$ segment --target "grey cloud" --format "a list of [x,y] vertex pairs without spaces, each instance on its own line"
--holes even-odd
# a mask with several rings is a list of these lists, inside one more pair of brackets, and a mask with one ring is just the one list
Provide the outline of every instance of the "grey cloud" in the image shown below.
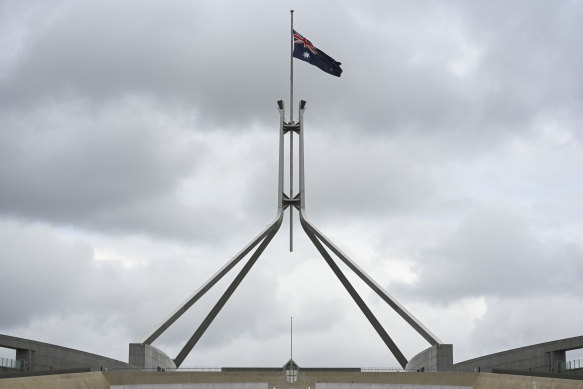
[[[4,329],[30,320],[35,317],[57,312],[63,310],[63,302],[68,300],[83,287],[83,281],[77,277],[68,277],[68,275],[81,273],[85,271],[91,255],[91,249],[85,245],[68,245],[60,244],[55,238],[36,228],[31,228],[25,231],[1,223],[0,228],[0,246],[3,270],[0,277],[0,283],[3,296],[8,296],[1,300],[2,321],[1,325]],[[64,283],[63,278],[68,278],[68,282]]]
[[[477,149],[498,141],[510,133],[529,134],[535,116],[544,111],[556,116],[558,107],[576,110],[581,92],[575,88],[572,78],[579,70],[569,68],[562,72],[558,70],[580,62],[579,51],[572,49],[571,37],[580,36],[575,16],[582,11],[578,7],[571,9],[564,2],[561,6],[547,5],[526,14],[521,4],[514,8],[502,3],[482,7],[452,6],[451,2],[425,7],[423,14],[412,23],[406,18],[399,20],[399,15],[406,15],[412,10],[407,7],[388,7],[386,23],[379,15],[385,15],[377,9],[367,12],[359,10],[366,26],[345,37],[346,46],[359,48],[347,52],[346,70],[343,81],[329,87],[333,95],[343,95],[342,99],[330,100],[315,94],[319,114],[318,125],[339,116],[347,123],[363,131],[388,132],[412,131],[426,134],[430,132],[447,138],[456,146]],[[478,50],[476,62],[467,76],[460,78],[448,71],[449,64],[464,57],[464,43]],[[495,9],[500,13],[487,22],[481,21],[482,15],[481,8]],[[309,74],[304,89],[317,82],[317,74]],[[538,31],[546,31],[544,39],[537,40]],[[373,52],[375,61],[366,61]],[[363,58],[355,58],[353,54],[359,54]],[[353,22],[348,29],[356,28]]]
[[[5,224],[21,226],[0,229],[2,260],[13,260],[0,275],[2,288],[21,290],[30,268],[41,269],[49,278],[34,275],[20,302],[2,300],[2,331],[34,338],[49,337],[57,343],[127,356],[127,344],[143,335],[273,218],[276,203],[277,99],[288,97],[288,5],[272,3],[200,3],[177,0],[169,2],[61,2],[45,21],[45,7],[38,1],[33,11],[12,1],[0,4],[0,43],[8,48],[0,54],[0,212]],[[311,218],[325,233],[339,226],[356,242],[372,243],[368,250],[336,242],[348,251],[379,252],[368,261],[379,269],[387,252],[392,262],[405,260],[420,277],[412,286],[391,281],[389,292],[410,301],[452,306],[470,295],[488,300],[488,312],[477,323],[475,349],[484,348],[486,332],[500,348],[524,321],[502,317],[517,306],[533,309],[545,294],[557,310],[580,293],[581,259],[578,170],[581,112],[580,4],[571,2],[407,3],[371,2],[336,5],[296,3],[296,28],[344,66],[340,80],[296,60],[295,97],[308,100],[306,115],[307,209]],[[296,253],[287,255],[287,222],[273,245],[197,347],[216,361],[233,360],[233,350],[247,350],[245,361],[271,361],[269,351],[287,346],[288,301],[281,301],[281,274],[298,266],[294,259],[316,255],[296,223]],[[369,343],[353,337],[356,352],[342,355],[336,338],[355,335],[340,330],[354,313],[346,308],[344,290],[321,286],[322,278],[314,278],[315,296],[299,293],[295,302],[310,319],[297,326],[304,334],[304,348],[317,347],[307,359],[314,361],[372,360],[386,362],[385,350],[370,352]],[[132,236],[152,244],[135,252],[144,262],[128,270],[116,262],[95,262],[92,251],[100,235],[125,247]],[[217,292],[158,343],[171,355],[192,331]],[[94,332],[101,330],[112,336],[96,346]],[[68,236],[76,244],[64,244],[58,236]],[[58,328],[77,328],[71,335]],[[188,361],[202,361],[199,353]],[[152,246],[165,253],[151,254]]]
[[[342,78],[324,77],[302,62],[296,64],[296,96],[310,101],[315,125],[320,126],[333,118],[366,132],[425,131],[426,126],[443,135],[481,144],[508,131],[525,131],[530,125],[534,112],[551,109],[556,104],[576,110],[578,91],[568,79],[553,71],[558,66],[580,62],[570,40],[564,41],[563,36],[578,36],[566,5],[524,15],[520,6],[506,10],[508,16],[489,23],[474,21],[482,16],[472,8],[441,4],[429,7],[421,22],[408,25],[398,15],[411,17],[409,7],[393,7],[387,21],[377,19],[378,9],[360,12],[362,21],[350,16],[351,7],[340,8],[327,15],[331,22],[343,26],[342,44],[325,38],[327,29],[313,21],[314,15],[304,15],[298,27],[313,26],[308,31],[315,43],[343,61],[346,70]],[[65,96],[72,90],[87,97],[109,98],[130,92],[158,96],[166,100],[195,107],[204,120],[234,127],[255,121],[270,122],[273,101],[285,97],[287,68],[286,53],[286,32],[276,15],[281,9],[263,4],[263,11],[275,17],[261,18],[248,7],[231,6],[227,13],[220,5],[196,7],[180,2],[165,6],[145,2],[134,12],[128,12],[129,3],[81,3],[71,6],[60,22],[32,43],[17,70],[3,87],[5,104]],[[447,71],[449,64],[465,55],[459,34],[481,52],[474,71],[461,80]],[[539,30],[532,26],[537,22],[550,32],[543,41],[524,35]],[[222,36],[242,36],[237,21],[242,13],[245,17],[245,38],[227,39]],[[257,56],[274,50],[282,55]],[[557,55],[541,55],[550,48]],[[264,34],[265,29],[281,32],[277,34]],[[217,28],[224,29],[222,34],[213,33]],[[370,19],[371,27],[361,28]],[[575,65],[567,74],[577,72]],[[329,96],[344,96],[340,100]],[[374,61],[367,60],[374,53]]]
[[[180,104],[186,103],[203,113],[206,120],[233,123],[241,121],[252,122],[272,111],[277,97],[274,90],[261,86],[278,84],[278,73],[272,69],[285,64],[285,45],[281,45],[281,62],[274,62],[278,56],[270,56],[260,60],[246,52],[273,50],[274,35],[260,33],[266,29],[277,30],[272,19],[267,18],[248,24],[244,34],[232,19],[241,17],[240,12],[251,13],[244,8],[227,12],[220,5],[213,7],[178,1],[163,5],[152,2],[128,3],[106,2],[102,3],[82,2],[70,5],[58,21],[30,43],[20,58],[19,65],[3,82],[1,100],[5,106],[28,106],[56,98],[62,99],[73,93],[100,103],[127,93],[151,95]],[[286,33],[285,29],[280,29],[284,38]]]
[[[201,257],[187,258],[173,254],[151,258],[149,262],[130,268],[122,267],[118,261],[97,261],[88,241],[69,242],[45,227],[4,223],[0,227],[0,256],[3,260],[3,271],[0,277],[2,295],[15,297],[2,300],[0,307],[3,313],[0,323],[3,332],[73,347],[80,342],[80,348],[87,348],[87,339],[96,337],[92,332],[115,328],[102,336],[103,344],[92,345],[94,351],[125,360],[127,349],[121,355],[112,355],[122,344],[125,349],[128,343],[138,341],[219,267],[217,263],[201,261]],[[256,291],[256,284],[272,289],[274,281],[257,268],[247,281],[247,286],[238,290],[239,297],[235,297],[225,309],[223,320],[217,321],[219,327],[230,326],[235,318],[241,323],[230,336],[237,337],[242,334],[264,332],[263,317],[277,308],[275,294]],[[215,302],[222,292],[219,288],[214,291],[203,305],[199,305],[193,321],[187,317],[169,339],[182,340],[189,337],[198,317]],[[253,311],[255,316],[246,314],[246,309],[240,300],[251,298],[260,303]],[[59,330],[54,334],[45,333],[58,325],[65,326],[82,326],[68,335]],[[205,344],[209,346],[224,343],[224,336],[214,337],[210,332]]]
[[[4,215],[29,219],[39,218],[62,224],[108,225],[107,220],[116,219],[115,214],[131,214],[134,207],[142,208],[149,203],[153,213],[165,203],[170,193],[178,188],[182,180],[197,170],[201,156],[205,153],[204,146],[198,142],[190,140],[180,125],[164,114],[152,122],[157,105],[127,102],[123,100],[96,110],[80,103],[61,103],[32,112],[13,112],[0,115],[2,126],[2,155],[0,209]],[[180,206],[173,198],[169,209]],[[150,120],[141,115],[147,111],[150,115]],[[148,210],[143,215],[147,218]]]
[[437,199],[441,197],[442,187],[447,186],[451,179],[440,162],[443,151],[439,144],[412,136],[397,137],[380,142],[376,139],[362,135],[357,132],[337,130],[334,134],[325,134],[320,131],[314,134],[308,129],[305,134],[306,142],[306,206],[309,214],[319,218],[324,215],[339,220],[349,217],[364,219],[384,220],[412,213],[433,210],[441,204]]
[[540,241],[529,225],[527,220],[507,209],[499,209],[482,209],[473,213],[460,224],[457,231],[439,246],[422,252],[417,260],[417,266],[420,270],[419,279],[414,286],[396,286],[398,290],[407,291],[444,302],[465,297],[491,296],[499,297],[508,295],[518,297],[532,295],[543,289],[555,293],[579,294],[580,290],[577,280],[583,270],[581,264],[582,248],[571,244],[546,244]]
[[[556,293],[536,293],[536,303],[531,303],[524,298],[515,296],[493,297],[487,299],[488,314],[478,320],[466,347],[472,351],[468,358],[549,341],[557,339],[556,322],[558,318],[566,318],[565,306],[569,307],[569,323],[579,323],[582,319],[580,298],[566,291],[556,290]],[[562,331],[560,336],[565,337],[579,336],[579,326],[572,328],[566,328]]]

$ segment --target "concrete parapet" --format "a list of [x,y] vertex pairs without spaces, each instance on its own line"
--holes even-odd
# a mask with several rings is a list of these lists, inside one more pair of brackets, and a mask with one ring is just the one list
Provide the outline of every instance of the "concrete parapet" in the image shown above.
[[110,389],[110,383],[101,372],[85,372],[87,373],[64,374],[58,375],[12,378],[8,378],[0,379],[0,389],[89,389]]
[[[386,384],[400,384],[403,389],[423,385],[441,387],[451,386],[456,387],[471,387],[477,375],[473,373],[455,373],[447,372],[443,373],[431,372],[419,373],[397,372],[344,372],[322,368],[308,372],[299,369],[298,380],[292,387],[299,389],[317,389],[321,386],[336,387],[335,384],[342,384],[341,389],[351,389],[352,384],[369,384],[367,388],[363,387],[357,389],[380,389]],[[179,384],[194,383],[210,383],[214,384],[233,383],[251,383],[266,382],[269,388],[283,389],[284,388],[291,389],[291,385],[286,381],[282,371],[278,372],[261,369],[254,371],[250,369],[246,371],[230,372],[162,371],[108,371],[103,373],[112,386],[133,385],[151,385],[154,389],[157,385],[172,384],[179,388]]]
[[129,364],[134,367],[145,369],[177,369],[174,361],[163,352],[155,347],[150,345],[139,343],[131,343],[129,346]]
[[412,384],[390,383],[379,384],[361,383],[317,383],[315,389],[473,389],[473,386],[445,385],[436,385],[431,383],[425,384]]
[[490,372],[494,369],[503,369],[520,371],[545,372],[557,373],[561,372],[557,369],[557,362],[565,362],[566,351],[576,349],[583,348],[583,335],[578,337],[568,338],[504,351],[472,359],[467,361],[457,363],[451,367],[458,370],[473,370]]
[[269,389],[267,383],[183,383],[179,384],[162,384],[152,385],[148,384],[128,385],[112,385],[110,389],[183,389]]
[[442,344],[431,347],[414,356],[408,363],[405,369],[415,371],[462,371],[491,372],[495,369],[514,371],[549,373],[562,373],[558,367],[558,362],[565,362],[566,351],[576,349],[583,348],[583,336],[562,339],[504,351],[453,364],[453,348],[451,344]]
[[406,370],[413,371],[443,371],[449,369],[453,364],[453,348],[452,344],[437,344],[421,352],[412,358],[406,365]]
[[583,381],[579,380],[575,380],[558,378],[510,375],[506,374],[483,373],[479,373],[473,385],[473,389],[529,389],[544,388],[577,389],[583,389]]
[[4,335],[0,335],[0,347],[10,348],[16,350],[16,359],[25,361],[25,370],[30,372],[86,368],[93,370],[110,369],[126,369],[130,367],[127,363],[95,354],[56,345],[25,339]]
[[[79,388],[90,389],[200,389],[268,389],[278,385],[266,383],[271,378],[268,372],[226,373],[176,372],[152,372],[134,371],[118,371],[98,372],[32,377],[0,379],[0,389],[75,389]],[[313,389],[470,389],[518,389],[541,388],[583,389],[583,380],[578,380],[485,373],[426,373],[352,373],[342,374],[333,381],[322,381],[326,377],[319,375],[314,376],[309,386]]]

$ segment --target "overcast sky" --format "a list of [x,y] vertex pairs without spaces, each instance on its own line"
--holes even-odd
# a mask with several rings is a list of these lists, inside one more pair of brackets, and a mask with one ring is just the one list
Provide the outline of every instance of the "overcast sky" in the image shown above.
[[[343,65],[342,78],[332,76],[302,61],[294,62],[295,98],[307,100],[304,122],[306,146],[306,210],[310,220],[445,343],[453,343],[455,362],[520,346],[583,334],[583,179],[583,50],[583,1],[341,1],[330,3],[308,1],[248,2],[173,0],[40,1],[0,0],[0,333],[67,346],[127,361],[128,343],[139,341],[271,221],[276,213],[278,124],[277,100],[284,99],[289,108],[289,9],[294,8],[294,28]],[[280,232],[182,366],[281,366],[289,357],[290,316],[294,317],[294,358],[300,366],[399,366],[295,221],[295,252],[288,253],[289,224],[286,218]],[[349,277],[408,359],[429,346],[358,279]],[[231,280],[231,274],[154,344],[174,357]]]

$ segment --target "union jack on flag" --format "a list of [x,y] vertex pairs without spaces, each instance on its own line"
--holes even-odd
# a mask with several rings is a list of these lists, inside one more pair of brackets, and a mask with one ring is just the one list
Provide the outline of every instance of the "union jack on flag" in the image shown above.
[[317,49],[311,42],[293,29],[293,39],[294,43],[293,56],[299,59],[318,67],[322,70],[330,74],[340,77],[342,70],[340,67],[341,63],[336,61],[321,50]]
[[295,50],[295,44],[300,44],[300,46],[303,42],[304,48],[305,48],[309,49],[313,54],[317,54],[317,52],[313,45],[309,40],[305,38],[300,34],[296,31],[294,29],[294,35],[293,33],[294,41],[294,52]]

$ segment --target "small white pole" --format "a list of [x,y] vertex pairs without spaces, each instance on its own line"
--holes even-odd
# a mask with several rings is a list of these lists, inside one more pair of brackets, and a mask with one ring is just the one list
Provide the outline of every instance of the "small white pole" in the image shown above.
[[293,358],[293,317],[290,317],[290,360],[294,359]]

